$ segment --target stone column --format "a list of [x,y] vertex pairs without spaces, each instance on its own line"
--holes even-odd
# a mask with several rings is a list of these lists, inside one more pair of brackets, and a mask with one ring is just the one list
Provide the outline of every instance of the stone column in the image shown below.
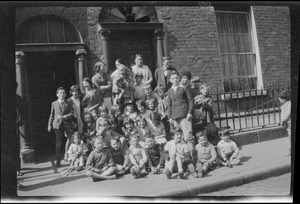
[[[25,163],[32,162],[34,159],[34,149],[33,151],[30,147],[31,143],[30,139],[26,133],[27,133],[26,121],[25,120],[26,118],[24,114],[23,116],[24,122],[22,126],[17,126],[18,129],[17,134],[19,134],[20,140],[20,148],[21,166]],[[23,104],[25,106],[24,98],[25,94],[24,93],[25,88],[23,86],[23,82],[24,76],[23,71],[24,73],[24,60],[25,54],[21,51],[17,51],[15,52],[16,74],[16,81],[18,84],[18,86],[16,90],[16,94],[20,96],[22,98]],[[24,112],[28,109],[24,106]]]
[[106,30],[99,30],[100,37],[102,46],[103,56],[103,60],[105,63],[108,70],[107,69],[108,73],[109,73],[111,69],[110,64],[110,58],[109,41],[110,31]]
[[[83,80],[84,72],[84,63],[85,65],[84,60],[85,62],[86,58],[87,53],[85,49],[78,49],[76,52],[76,56],[78,56],[78,80],[79,84],[81,84]],[[81,88],[81,85],[80,86]],[[82,91],[82,88],[81,89]]]
[[162,58],[164,54],[163,51],[163,37],[164,33],[163,30],[159,29],[160,30],[156,30],[155,32],[157,44],[157,63],[158,67],[162,67]]

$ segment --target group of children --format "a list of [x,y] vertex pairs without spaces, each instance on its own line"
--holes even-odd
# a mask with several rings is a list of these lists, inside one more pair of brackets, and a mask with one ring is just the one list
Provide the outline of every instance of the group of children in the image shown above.
[[[187,129],[181,119],[170,118],[170,108],[172,108],[172,114],[177,111],[178,105],[171,99],[165,87],[159,86],[152,90],[152,86],[140,84],[144,75],[136,74],[135,81],[127,81],[123,78],[117,79],[118,93],[114,95],[113,104],[109,110],[104,102],[97,108],[90,111],[82,111],[82,127],[80,131],[78,124],[74,126],[77,120],[72,119],[73,115],[78,117],[79,108],[75,114],[75,105],[80,103],[78,93],[80,89],[72,89],[71,93],[76,100],[65,100],[66,94],[65,89],[61,87],[57,89],[58,100],[53,102],[48,127],[49,132],[53,127],[56,137],[56,149],[57,161],[56,166],[60,167],[60,149],[63,133],[69,138],[65,152],[65,159],[70,163],[70,167],[63,169],[61,173],[64,177],[74,170],[80,171],[87,169],[87,176],[95,180],[112,179],[130,172],[134,178],[139,178],[150,173],[155,174],[164,173],[167,178],[171,178],[174,172],[178,172],[179,178],[183,178],[184,173],[187,169],[195,178],[201,177],[217,165],[223,165],[229,167],[240,163],[238,156],[239,150],[234,142],[229,139],[229,130],[219,130],[219,140],[216,142],[206,127],[213,122],[213,115],[212,104],[209,86],[203,84],[199,86],[200,79],[196,77],[191,78],[191,74],[187,72],[182,73],[180,82],[178,85],[179,74],[176,72],[171,74],[171,80],[177,92],[189,90],[188,94],[191,94],[193,104],[187,109],[193,111],[184,116],[194,129],[188,132],[190,139],[185,138]],[[128,90],[129,83],[134,85]],[[185,104],[183,108],[187,110]],[[172,125],[177,122],[177,126]]]

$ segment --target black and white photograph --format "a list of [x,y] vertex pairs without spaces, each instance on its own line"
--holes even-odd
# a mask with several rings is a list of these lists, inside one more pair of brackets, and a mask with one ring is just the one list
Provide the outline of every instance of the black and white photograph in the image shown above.
[[296,1],[36,1],[2,1],[0,6],[1,108],[1,203],[18,202],[170,202],[293,202],[295,180],[295,146],[298,92],[300,35],[300,3]]

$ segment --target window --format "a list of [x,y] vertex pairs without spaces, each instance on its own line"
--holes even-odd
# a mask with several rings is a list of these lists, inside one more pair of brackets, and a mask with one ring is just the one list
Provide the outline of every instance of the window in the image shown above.
[[240,11],[228,11],[228,9],[216,9],[216,15],[217,27],[220,51],[222,72],[223,76],[223,81],[224,91],[227,92],[247,90],[253,90],[258,88],[258,84],[261,84],[261,79],[258,79],[257,61],[257,54],[258,50],[254,44],[254,34],[256,37],[256,33],[253,29],[254,18],[251,18],[250,12],[244,10]]
[[39,15],[28,20],[24,23],[22,25],[18,30],[16,37],[16,44],[29,43],[61,43],[80,42],[80,37],[77,31],[73,25],[60,18],[56,16],[48,15]]

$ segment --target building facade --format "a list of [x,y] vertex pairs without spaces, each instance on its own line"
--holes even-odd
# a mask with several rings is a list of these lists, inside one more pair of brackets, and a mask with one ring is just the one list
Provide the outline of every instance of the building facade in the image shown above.
[[263,88],[275,80],[289,80],[291,76],[291,59],[290,12],[288,6],[242,6],[238,7],[190,6],[129,6],[127,7],[20,7],[16,9],[16,68],[18,87],[18,92],[26,101],[28,113],[28,119],[24,130],[33,140],[38,141],[38,146],[54,144],[54,137],[42,137],[43,134],[47,135],[47,123],[50,112],[50,104],[56,97],[55,90],[60,86],[64,86],[68,91],[71,85],[76,84],[80,85],[83,78],[93,76],[93,65],[100,60],[105,61],[111,74],[115,69],[115,60],[120,57],[126,61],[127,66],[133,64],[134,55],[141,52],[145,63],[153,73],[161,64],[161,56],[170,56],[172,64],[178,71],[189,70],[193,76],[199,76],[201,82],[209,85],[212,92],[219,91],[230,93],[235,90],[251,90]]

